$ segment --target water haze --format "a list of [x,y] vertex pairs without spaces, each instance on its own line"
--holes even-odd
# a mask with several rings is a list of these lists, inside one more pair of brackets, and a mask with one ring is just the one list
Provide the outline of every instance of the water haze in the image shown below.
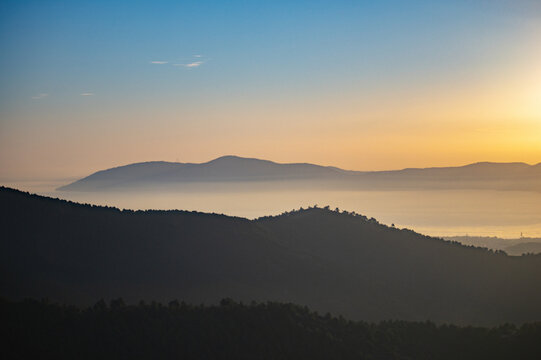
[[267,215],[276,215],[289,210],[316,205],[352,211],[374,218],[385,224],[409,228],[421,233],[434,236],[494,236],[504,238],[541,237],[541,193],[532,191],[496,190],[343,190],[310,187],[300,184],[293,186],[272,182],[188,183],[166,188],[149,190],[139,189],[93,192],[60,191],[54,190],[74,179],[53,179],[55,180],[29,181],[19,180],[3,181],[2,185],[47,196],[83,203],[112,206],[124,209],[175,209],[227,214],[251,219]]

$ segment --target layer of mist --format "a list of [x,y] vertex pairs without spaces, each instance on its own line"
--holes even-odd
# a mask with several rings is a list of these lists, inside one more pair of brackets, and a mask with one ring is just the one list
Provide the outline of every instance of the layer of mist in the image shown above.
[[377,218],[385,224],[409,228],[424,234],[447,237],[454,236],[483,236],[505,238],[532,237],[541,237],[541,193],[526,191],[471,190],[432,190],[428,191],[412,190],[338,190],[303,186],[292,187],[288,182],[258,182],[194,183],[149,190],[97,191],[90,192],[60,191],[53,190],[64,182],[21,182],[3,183],[5,185],[48,196],[96,205],[113,206],[128,209],[159,209],[166,210],[177,209],[219,213],[253,219],[265,215],[276,215],[288,210],[311,206],[316,204],[366,214]]

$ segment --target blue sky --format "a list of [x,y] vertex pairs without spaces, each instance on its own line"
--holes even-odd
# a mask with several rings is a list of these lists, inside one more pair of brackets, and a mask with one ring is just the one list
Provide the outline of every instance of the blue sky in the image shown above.
[[[391,1],[365,2],[264,2],[100,1],[87,2],[75,1],[15,1],[2,4],[2,51],[1,64],[3,71],[2,99],[26,98],[39,93],[66,95],[87,90],[122,97],[155,95],[158,86],[159,92],[206,89],[217,86],[219,90],[238,91],[259,89],[271,91],[283,90],[284,83],[293,90],[310,90],[315,85],[322,89],[347,86],[348,79],[356,81],[348,86],[376,86],[380,83],[410,81],[420,76],[445,76],[463,73],[467,68],[483,66],[489,58],[494,56],[500,41],[514,35],[501,26],[514,21],[504,5],[492,7],[467,1],[443,2],[424,1],[418,2]],[[173,68],[173,63],[193,63],[203,61],[197,74]],[[150,61],[169,61],[165,66],[149,66]],[[516,16],[523,15],[516,9]],[[201,59],[192,55],[204,55]]]
[[[0,8],[0,64],[2,80],[0,87],[0,130],[19,136],[18,146],[13,139],[1,149],[13,158],[15,154],[24,153],[18,161],[0,158],[0,164],[11,172],[29,172],[32,154],[26,148],[33,142],[32,126],[47,128],[42,134],[55,144],[49,155],[52,159],[71,150],[72,142],[63,142],[50,134],[66,131],[65,136],[84,136],[89,122],[120,127],[130,125],[134,130],[149,131],[142,123],[153,121],[165,128],[174,122],[173,131],[198,134],[205,129],[193,130],[203,121],[215,141],[226,129],[223,124],[236,117],[251,116],[256,123],[279,136],[283,122],[273,128],[268,126],[270,119],[261,115],[263,108],[292,109],[290,122],[309,126],[311,114],[302,110],[303,106],[316,106],[326,101],[360,112],[357,99],[378,103],[384,98],[397,97],[397,108],[406,94],[430,92],[431,87],[446,87],[457,90],[478,84],[492,85],[485,80],[531,65],[525,58],[536,60],[535,38],[538,34],[541,8],[535,1],[295,1],[197,1],[19,1],[2,1]],[[251,143],[241,147],[222,150],[289,160],[284,154],[254,149]],[[185,148],[181,152],[197,161],[219,153],[218,149],[201,153]],[[90,161],[72,172],[79,172],[85,167],[99,166],[100,161],[83,152]],[[350,168],[368,166],[351,156],[343,164]],[[56,166],[67,173],[72,163],[63,155]],[[123,155],[110,161],[118,163],[135,160]],[[310,152],[305,148],[290,160],[299,160]],[[164,153],[149,151],[149,157],[172,157]],[[338,153],[335,161],[324,157],[319,160],[340,165]],[[241,122],[231,127],[237,134],[243,127]],[[130,141],[118,134],[117,142],[124,144]],[[381,121],[396,122],[396,113]],[[389,160],[383,167],[401,166]],[[246,137],[259,136],[247,130]],[[213,108],[216,113],[201,115]],[[318,154],[308,159],[318,162]],[[343,120],[328,117],[327,122]],[[137,114],[147,114],[146,118],[138,118]],[[160,133],[155,133],[153,139],[160,139]],[[283,146],[293,148],[288,141]]]

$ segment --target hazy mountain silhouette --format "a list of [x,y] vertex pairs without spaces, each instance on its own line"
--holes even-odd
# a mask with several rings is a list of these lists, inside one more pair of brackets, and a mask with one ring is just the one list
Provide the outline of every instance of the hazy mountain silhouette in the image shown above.
[[470,245],[480,247],[484,247],[495,250],[503,250],[508,254],[518,256],[529,253],[534,254],[541,253],[541,238],[532,238],[526,237],[510,239],[506,239],[495,237],[464,236],[463,236],[456,236],[452,237],[445,237],[445,240],[456,241],[466,245]]
[[113,190],[142,187],[151,188],[185,183],[232,182],[291,182],[337,188],[384,189],[419,189],[464,188],[532,190],[541,191],[541,163],[533,166],[523,163],[479,163],[458,167],[425,168],[419,169],[410,168],[401,170],[365,172],[344,170],[334,167],[328,167],[304,163],[288,164],[279,164],[271,161],[230,156],[224,156],[208,162],[199,164],[189,163],[154,162],[138,163],[100,171],[58,189],[64,191],[88,191]]
[[133,211],[86,205],[29,194],[2,187],[0,191],[0,226],[2,233],[0,244],[1,294],[10,298],[47,297],[61,302],[87,304],[98,298],[122,297],[131,302],[146,299],[167,301],[175,297],[193,303],[215,303],[225,296],[244,301],[283,301],[307,305],[318,311],[344,315],[353,319],[373,320],[390,319],[446,321],[458,323],[489,324],[541,320],[541,255],[516,257],[421,235],[414,232],[385,226],[364,216],[318,208],[312,208],[254,220],[186,211]]
[[137,185],[159,185],[182,182],[224,182],[247,181],[303,180],[314,179],[332,179],[346,172],[340,169],[309,164],[279,164],[270,161],[232,156],[224,156],[202,164],[186,163],[156,162],[138,163],[114,168],[97,172],[73,183],[59,188],[59,190],[72,190],[87,191],[123,187]]
[[505,250],[508,254],[516,255],[527,254],[537,254],[541,253],[541,242],[523,242],[518,244],[507,247]]

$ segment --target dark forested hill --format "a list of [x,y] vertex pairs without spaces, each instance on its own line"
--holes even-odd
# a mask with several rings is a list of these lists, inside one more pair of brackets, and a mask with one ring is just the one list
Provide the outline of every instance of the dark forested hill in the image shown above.
[[490,324],[541,320],[541,256],[510,257],[504,253],[466,246],[383,225],[359,215],[318,208],[307,209],[252,221],[220,215],[181,211],[121,211],[117,209],[78,204],[29,194],[6,188],[0,188],[0,262],[1,268],[0,293],[7,298],[44,297],[67,303],[88,304],[98,298],[122,297],[132,302],[142,299],[166,301],[175,297],[193,303],[215,303],[225,296],[244,301],[283,301],[307,305],[318,311],[370,321],[387,319],[443,321],[466,324]]
[[334,167],[302,163],[279,164],[271,161],[233,156],[224,156],[205,163],[177,163],[158,161],[132,164],[99,171],[58,189],[64,191],[106,191],[134,189],[152,190],[185,185],[189,183],[205,184],[219,182],[223,183],[248,182],[256,183],[261,181],[278,186],[322,186],[326,188],[357,189],[494,189],[541,191],[541,164],[533,165],[522,163],[478,163],[457,167],[411,168],[401,170],[364,172],[344,170]]
[[245,305],[224,298],[218,306],[196,306],[173,300],[165,306],[155,302],[126,305],[122,299],[113,299],[109,305],[103,300],[84,310],[74,307],[35,301],[10,302],[0,299],[0,315],[3,329],[10,329],[3,334],[0,353],[6,359],[214,359],[293,359],[297,360],[334,359],[373,359],[398,360],[491,359],[538,359],[541,352],[541,323],[527,323],[519,327],[507,324],[492,328],[462,327],[422,322],[388,321],[377,323],[357,322],[315,313],[305,307],[271,302]]

